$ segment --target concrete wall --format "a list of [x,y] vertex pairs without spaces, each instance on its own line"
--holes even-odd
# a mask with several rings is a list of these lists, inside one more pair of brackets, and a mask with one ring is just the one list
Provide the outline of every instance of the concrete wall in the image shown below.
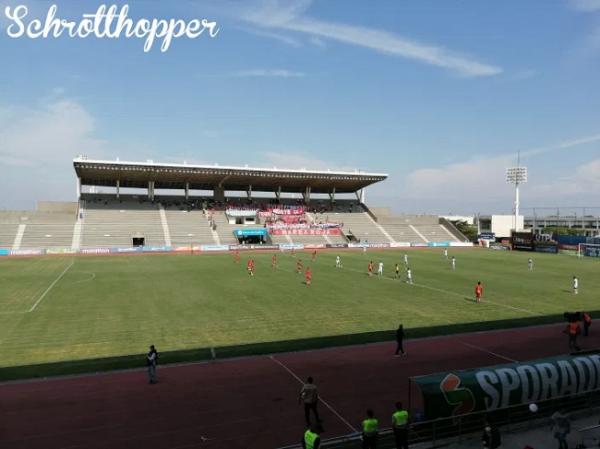
[[[513,215],[492,215],[491,222],[491,232],[495,233],[496,238],[503,238],[510,237],[511,231],[515,228]],[[517,221],[516,230],[524,230],[524,217],[521,215],[517,217]]]

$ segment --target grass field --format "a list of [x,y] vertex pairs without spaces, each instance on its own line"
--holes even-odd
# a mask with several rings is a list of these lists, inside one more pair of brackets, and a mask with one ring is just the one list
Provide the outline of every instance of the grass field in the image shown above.
[[[253,254],[258,270],[253,279],[244,271],[248,254],[242,253],[242,262],[236,266],[231,255],[174,255],[91,257],[62,257],[0,260],[0,365],[5,367],[50,362],[143,353],[151,342],[163,351],[346,334],[393,329],[401,322],[411,328],[558,314],[567,310],[600,309],[600,260],[556,255],[535,254],[535,271],[527,272],[527,253],[475,250],[455,251],[458,270],[452,271],[441,250],[409,251],[409,263],[413,271],[414,286],[392,279],[393,264],[402,263],[403,251],[369,252],[341,252],[344,269],[334,268],[335,252],[321,252],[314,263],[307,252],[298,255],[313,268],[313,284],[309,289],[303,282],[305,277],[295,274],[295,260],[290,253],[279,253],[279,269],[271,270],[271,253]],[[367,277],[366,265],[370,259],[385,262],[385,278]],[[474,304],[472,300],[474,284],[479,280],[484,284],[484,303]],[[580,293],[576,297],[571,291],[571,277],[576,274],[580,280]]]

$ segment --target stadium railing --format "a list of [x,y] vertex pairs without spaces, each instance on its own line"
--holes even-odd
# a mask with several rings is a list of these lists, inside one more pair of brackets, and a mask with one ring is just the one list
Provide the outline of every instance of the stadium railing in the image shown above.
[[[419,448],[434,448],[460,442],[468,438],[475,438],[482,433],[486,420],[496,426],[501,427],[503,432],[517,432],[548,424],[552,414],[557,411],[567,414],[589,416],[600,409],[600,389],[584,392],[543,401],[536,402],[538,409],[535,413],[531,412],[528,404],[513,406],[491,412],[485,411],[427,421],[412,423],[409,432],[410,445],[419,444]],[[361,445],[361,435],[356,433],[322,440],[321,449],[359,449]],[[391,428],[384,428],[379,432],[378,449],[395,449],[394,435]],[[279,449],[301,449],[300,443],[278,448]],[[597,426],[591,426],[589,430],[596,430]],[[383,418],[379,415],[380,423]]]

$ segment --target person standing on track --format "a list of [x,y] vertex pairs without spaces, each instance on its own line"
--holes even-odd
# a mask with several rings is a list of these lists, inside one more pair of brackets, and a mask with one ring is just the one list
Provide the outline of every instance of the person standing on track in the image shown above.
[[480,303],[483,292],[483,287],[480,281],[478,281],[476,286],[475,287],[475,297],[476,303]]
[[404,355],[406,355],[406,353],[403,346],[403,342],[405,335],[403,327],[403,323],[402,325],[401,323],[396,331],[396,337],[397,347],[395,352],[395,356],[398,356],[400,351]]
[[149,384],[157,384],[157,376],[156,372],[158,360],[158,353],[154,345],[151,345],[148,352],[147,357],[147,361],[146,359],[148,370]]
[[577,343],[577,336],[581,333],[581,329],[576,317],[571,319],[573,320],[569,322],[565,331],[568,335],[569,339],[569,349],[573,349],[576,351],[580,351],[580,348]]
[[374,416],[374,412],[369,408],[366,413],[367,413],[367,417],[362,422],[362,449],[376,449],[378,437],[378,428],[379,424],[378,420]]
[[589,329],[592,323],[592,321],[591,317],[588,312],[583,312],[582,314],[583,318],[584,334],[583,334],[586,338],[589,334]]
[[307,384],[304,384],[300,392],[298,402],[304,404],[305,416],[306,423],[307,427],[311,427],[310,415],[311,410],[315,417],[317,424],[321,423],[317,407],[319,398],[317,388],[313,381],[313,377],[307,377]]
[[310,426],[305,432],[303,438],[301,442],[303,449],[320,449],[320,438],[318,430],[318,426]]
[[403,408],[402,402],[396,402],[396,410],[392,416],[392,427],[395,439],[396,449],[408,449],[408,425],[409,415],[408,411]]
[[551,416],[552,424],[551,429],[554,433],[554,438],[558,441],[559,445],[559,449],[568,449],[567,437],[570,432],[570,423],[569,418],[565,415],[558,411]]

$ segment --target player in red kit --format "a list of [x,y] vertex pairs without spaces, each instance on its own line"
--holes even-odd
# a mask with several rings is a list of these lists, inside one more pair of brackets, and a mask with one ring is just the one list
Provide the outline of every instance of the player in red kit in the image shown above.
[[316,259],[317,255],[317,251],[315,249],[312,254],[312,261],[314,262]]
[[253,259],[249,259],[247,263],[247,270],[250,276],[254,276],[255,267]]
[[275,253],[272,257],[272,268],[274,269],[278,267],[277,256]]
[[301,259],[298,259],[296,264],[296,268],[297,274],[301,274],[302,273],[303,265]]
[[483,292],[483,286],[482,286],[480,281],[479,280],[477,284],[475,287],[475,298],[477,303],[480,303]]
[[305,281],[307,286],[309,286],[311,285],[312,277],[312,272],[310,267],[307,267],[305,273]]
[[368,265],[368,275],[371,276],[373,275],[373,271],[374,265],[372,261],[370,261]]

